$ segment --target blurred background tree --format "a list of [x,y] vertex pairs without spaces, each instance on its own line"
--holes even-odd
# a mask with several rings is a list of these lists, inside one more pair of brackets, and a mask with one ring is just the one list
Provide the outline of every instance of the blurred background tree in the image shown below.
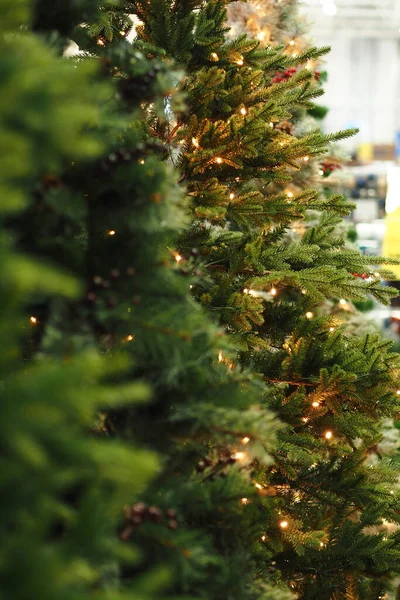
[[[111,380],[118,374],[127,370],[127,361],[117,356],[108,361],[92,350],[66,355],[62,361],[51,355],[28,357],[23,348],[40,325],[38,318],[25,310],[39,294],[49,302],[64,299],[71,301],[81,294],[81,284],[73,275],[56,266],[22,253],[18,248],[18,241],[6,225],[10,219],[18,219],[29,206],[34,185],[44,173],[51,172],[54,179],[71,157],[92,160],[102,151],[102,146],[90,130],[100,122],[99,98],[108,98],[109,92],[105,86],[95,82],[95,65],[87,63],[78,67],[59,59],[35,36],[25,31],[29,18],[28,6],[22,2],[1,2],[0,46],[3,58],[1,72],[0,135],[1,143],[0,180],[2,206],[0,277],[2,293],[0,326],[2,343],[0,362],[1,380],[1,486],[2,490],[0,528],[2,535],[0,570],[0,598],[84,599],[96,592],[96,598],[123,598],[120,594],[111,593],[119,564],[136,562],[136,551],[125,549],[116,536],[122,506],[153,476],[158,464],[154,454],[136,450],[129,444],[102,438],[94,434],[99,413],[122,402],[129,405],[149,398],[149,389],[142,382],[114,385]],[[136,598],[149,599],[161,584],[166,582],[168,572],[152,572],[154,582],[137,581],[131,589]]]

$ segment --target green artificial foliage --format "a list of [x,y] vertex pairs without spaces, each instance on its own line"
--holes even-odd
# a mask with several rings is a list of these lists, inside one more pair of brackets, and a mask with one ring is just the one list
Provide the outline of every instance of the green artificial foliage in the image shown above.
[[326,116],[330,110],[326,107],[321,105],[315,105],[315,106],[311,108],[307,111],[309,115],[310,115],[316,119],[323,120]]
[[99,16],[100,3],[96,0],[66,0],[62,3],[52,2],[49,0],[33,0],[31,14],[31,27],[33,31],[40,33],[56,33],[63,37],[69,36],[75,27],[83,22],[87,23]]
[[[3,200],[1,281],[5,290],[0,325],[6,352],[2,360],[4,494],[1,524],[5,539],[0,564],[0,598],[99,598],[149,600],[156,598],[221,600],[339,600],[346,599],[379,600],[400,568],[400,535],[374,529],[386,522],[398,523],[397,465],[386,459],[372,466],[365,462],[381,437],[380,421],[398,412],[398,357],[377,334],[351,338],[337,316],[320,314],[318,304],[327,297],[363,300],[368,293],[386,302],[395,292],[380,285],[380,277],[389,277],[383,258],[362,256],[347,247],[336,227],[353,206],[338,196],[321,198],[311,189],[289,196],[284,186],[311,156],[323,156],[328,143],[351,134],[323,135],[317,130],[297,139],[277,127],[299,108],[312,109],[321,91],[303,64],[328,50],[311,48],[297,57],[284,55],[279,47],[262,49],[244,36],[226,42],[225,2],[219,1],[77,2],[33,2],[29,13],[23,3],[0,0],[9,13],[0,40],[5,67],[0,75],[2,89],[0,182]],[[57,58],[49,46],[60,53],[72,38],[82,53],[73,59]],[[133,13],[141,22],[133,46],[125,40]],[[275,73],[296,66],[299,71],[286,82],[273,83]],[[293,226],[304,230],[295,242],[288,233]]]
[[354,305],[357,309],[359,311],[363,312],[367,312],[373,309],[375,305],[372,299],[370,298],[365,299],[367,300],[355,301],[354,300]]
[[132,445],[100,436],[96,432],[100,411],[144,401],[149,398],[149,388],[142,382],[128,382],[124,385],[114,384],[112,380],[127,372],[130,363],[122,356],[108,360],[92,349],[66,355],[60,361],[53,355],[30,357],[23,355],[22,340],[32,338],[40,322],[26,310],[38,293],[47,300],[71,301],[81,293],[81,283],[72,275],[20,251],[7,225],[9,218],[17,219],[29,203],[35,183],[47,168],[57,174],[72,157],[82,159],[98,155],[102,148],[90,130],[99,121],[98,98],[104,97],[105,89],[93,81],[93,67],[88,63],[77,68],[58,59],[34,36],[22,29],[28,14],[21,2],[10,5],[2,0],[1,9],[4,17],[0,24],[1,72],[0,137],[3,150],[0,165],[2,200],[0,279],[2,292],[0,300],[0,332],[2,343],[0,358],[1,397],[1,455],[0,460],[1,504],[0,598],[6,600],[37,598],[44,600],[86,600],[94,596],[99,599],[121,600],[131,598],[150,600],[168,581],[169,571],[160,569],[148,574],[153,580],[133,582],[129,593],[116,592],[114,582],[118,577],[119,565],[134,564],[138,559],[137,549],[125,547],[115,534],[121,523],[121,507],[143,488],[159,466],[155,454],[142,450],[135,450]]
[[[110,598],[148,600],[153,596],[184,600],[188,598],[259,600],[291,600],[286,588],[262,579],[253,554],[264,527],[251,511],[241,509],[258,492],[247,466],[253,462],[268,466],[280,426],[265,403],[267,387],[260,377],[247,369],[232,369],[235,345],[191,295],[191,289],[206,271],[200,265],[193,274],[181,263],[176,247],[178,237],[189,224],[187,199],[177,182],[178,172],[165,162],[166,150],[145,125],[149,110],[158,123],[167,122],[169,113],[185,111],[181,93],[173,93],[184,73],[152,55],[147,58],[120,36],[99,37],[98,21],[84,23],[85,7],[92,7],[90,0],[82,6],[82,18],[59,19],[65,5],[55,1],[46,17],[46,43],[58,51],[67,30],[82,51],[72,59],[56,57],[42,45],[42,31],[11,38],[14,52],[4,53],[11,62],[16,53],[21,62],[9,70],[19,74],[12,82],[28,82],[37,101],[29,110],[22,108],[24,97],[16,94],[19,104],[7,105],[10,141],[21,133],[30,150],[27,156],[14,154],[20,169],[30,167],[23,175],[23,201],[3,219],[5,235],[14,240],[16,252],[30,257],[21,279],[32,282],[32,291],[22,302],[21,352],[40,379],[26,401],[28,407],[39,403],[33,427],[48,433],[49,455],[62,444],[62,463],[49,464],[45,473],[52,493],[67,492],[53,508],[61,520],[54,534],[62,564],[64,543],[76,568],[67,582],[50,562],[42,561],[59,588],[41,590],[43,568],[37,569],[37,584],[28,578],[24,584],[32,597],[67,598],[70,584],[76,598],[101,597],[103,588],[109,590]],[[51,296],[43,283],[52,277],[75,286],[70,297],[61,286]],[[80,425],[67,425],[51,408],[56,398],[70,420],[77,410]],[[143,483],[154,470],[154,450],[160,458],[157,473],[146,487]],[[115,5],[103,13],[104,22],[115,24]],[[21,177],[9,176],[11,180],[16,194],[22,188]],[[34,514],[35,527],[44,528],[43,511]],[[35,502],[40,502],[41,482],[31,491]],[[26,51],[25,43],[40,48],[40,56]],[[193,267],[199,258],[195,246],[191,250]],[[46,539],[38,539],[36,545],[47,552]],[[76,514],[76,505],[82,492],[82,513]],[[93,474],[89,467],[91,452],[95,453]],[[150,394],[146,403],[133,402]]]
[[[336,230],[343,217],[350,214],[354,206],[339,196],[321,198],[312,189],[289,195],[284,185],[311,157],[325,154],[328,144],[352,134],[352,130],[326,135],[317,130],[297,139],[278,128],[298,106],[309,109],[322,91],[311,82],[312,74],[303,67],[307,60],[321,56],[328,50],[312,48],[296,57],[284,55],[279,47],[261,49],[258,43],[243,36],[226,42],[225,3],[217,0],[208,2],[127,2],[127,9],[141,20],[135,45],[143,51],[184,68],[187,74],[178,88],[186,94],[186,111],[181,114],[170,113],[162,122],[148,111],[148,128],[180,171],[180,180],[191,199],[192,222],[182,234],[179,245],[182,268],[199,275],[191,291],[223,327],[237,348],[231,359],[235,370],[250,369],[270,385],[265,404],[276,412],[287,426],[279,432],[274,464],[266,468],[255,461],[246,466],[259,491],[242,504],[242,515],[250,514],[253,527],[257,519],[264,531],[251,550],[264,581],[285,581],[300,600],[332,600],[348,598],[378,600],[390,586],[390,581],[400,570],[399,533],[376,533],[375,526],[387,522],[398,523],[397,467],[387,460],[370,467],[366,461],[381,436],[381,420],[397,414],[399,358],[377,334],[351,338],[339,317],[319,315],[319,304],[326,299],[364,300],[369,293],[384,304],[397,293],[380,282],[392,275],[384,266],[389,261],[376,257],[366,257],[345,246],[345,238]],[[286,82],[272,83],[275,73],[293,66],[301,68]],[[304,231],[295,242],[288,234],[292,226]],[[310,223],[310,209],[319,213]],[[196,247],[195,261],[190,253]]]

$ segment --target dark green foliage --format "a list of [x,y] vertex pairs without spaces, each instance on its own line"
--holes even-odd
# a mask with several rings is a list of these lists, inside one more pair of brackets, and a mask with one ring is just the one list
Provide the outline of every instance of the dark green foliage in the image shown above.
[[[4,356],[4,508],[1,524],[6,541],[1,570],[3,597],[84,598],[88,596],[149,599],[165,589],[165,597],[243,600],[287,600],[293,591],[300,600],[379,599],[392,575],[400,573],[399,534],[375,533],[387,521],[398,523],[397,467],[389,462],[366,462],[380,437],[380,420],[398,412],[398,358],[378,336],[349,337],[337,316],[319,316],[318,304],[327,297],[363,299],[368,293],[385,302],[394,292],[380,285],[380,277],[389,277],[382,259],[364,257],[347,248],[336,227],[353,206],[339,197],[321,198],[311,189],[290,197],[283,186],[309,157],[323,154],[328,143],[351,134],[322,135],[318,130],[298,139],[275,127],[300,107],[310,109],[321,91],[306,68],[284,83],[273,84],[275,72],[323,55],[328,49],[312,49],[297,58],[283,54],[279,48],[264,50],[244,36],[226,43],[224,2],[117,2],[98,6],[91,3],[34,4],[33,27],[60,50],[70,34],[86,53],[74,63],[53,57],[30,33],[0,39],[6,64],[1,82],[7,102],[0,109],[4,160],[0,173],[6,216],[3,226],[8,243],[0,269],[6,292],[0,324],[4,340],[21,337],[25,367],[14,350]],[[131,12],[143,21],[134,48],[124,40]],[[12,31],[22,23],[23,6],[5,1]],[[162,461],[156,477],[143,488],[156,463],[148,450],[157,449]],[[289,228],[304,229],[299,241],[292,241]],[[177,181],[180,177],[191,200],[190,210]],[[19,597],[12,586],[22,567]],[[133,406],[132,401],[144,399],[151,387],[151,401]],[[284,428],[271,417],[271,408],[280,415]],[[139,452],[128,447],[133,442],[145,449]]]
[[[80,292],[79,281],[57,269],[18,252],[4,224],[5,215],[13,211],[13,219],[29,199],[29,192],[46,168],[57,174],[72,157],[83,159],[100,152],[100,146],[88,130],[98,119],[97,100],[103,96],[104,87],[93,84],[93,68],[88,64],[77,69],[55,58],[48,49],[29,33],[8,34],[24,22],[23,6],[16,2],[1,23],[0,48],[3,57],[0,84],[4,100],[0,107],[0,138],[6,149],[0,162],[3,216],[1,238],[0,278],[2,292],[0,300],[0,332],[2,343],[0,359],[1,396],[0,409],[1,444],[0,463],[1,500],[0,530],[2,539],[0,566],[0,597],[5,600],[36,598],[47,600],[88,599],[96,590],[96,598],[121,599],[125,596],[112,593],[113,581],[118,574],[118,564],[134,564],[137,559],[135,549],[126,550],[115,533],[121,520],[121,506],[142,489],[157,467],[156,456],[115,440],[100,438],[94,433],[99,411],[114,408],[121,403],[130,405],[149,397],[149,389],[141,382],[114,385],[109,381],[128,371],[128,361],[120,356],[108,361],[93,350],[65,355],[63,362],[47,355],[28,362],[21,357],[20,339],[31,338],[41,323],[23,309],[39,294],[49,302],[51,298],[76,298]],[[154,572],[152,586],[144,581],[131,584],[133,596],[149,600],[157,587],[167,582],[168,571]]]
[[373,309],[374,307],[374,303],[372,299],[368,298],[367,300],[358,301],[354,301],[354,304],[357,309],[358,310],[362,312],[367,312]]
[[313,117],[321,120],[325,118],[329,111],[330,110],[326,107],[321,105],[316,104],[314,107],[308,109],[308,114]]
[[[398,412],[397,378],[399,358],[379,336],[349,337],[338,316],[320,317],[318,305],[327,298],[364,300],[368,293],[386,304],[396,291],[381,285],[381,279],[390,279],[390,271],[375,266],[389,262],[377,257],[366,257],[346,247],[344,237],[336,232],[339,223],[354,207],[339,196],[320,199],[312,189],[290,195],[284,185],[291,180],[291,171],[301,169],[311,156],[323,155],[329,142],[347,137],[351,131],[325,135],[316,130],[298,139],[278,128],[299,106],[313,110],[312,100],[322,94],[305,67],[284,83],[272,84],[276,71],[305,64],[306,60],[327,52],[315,48],[298,57],[287,56],[278,48],[261,49],[257,43],[243,36],[229,43],[224,40],[224,1],[190,3],[159,2],[131,3],[129,8],[142,19],[137,46],[175,61],[189,73],[180,87],[186,94],[187,111],[182,115],[170,114],[168,121],[148,118],[149,128],[157,140],[162,140],[169,156],[180,169],[181,178],[192,200],[192,223],[182,234],[179,249],[185,270],[198,273],[192,293],[225,328],[238,350],[232,361],[259,374],[270,386],[266,401],[288,426],[279,433],[274,465],[267,468],[255,462],[248,468],[261,493],[242,509],[244,514],[251,508],[254,520],[259,509],[264,532],[253,551],[263,578],[284,579],[302,600],[330,600],[346,598],[379,599],[392,576],[400,571],[398,534],[375,533],[373,527],[381,524],[383,519],[397,524],[399,500],[394,484],[398,477],[395,465],[381,463],[371,466],[367,461],[380,437],[380,424],[383,417],[392,417]],[[293,241],[289,227],[300,233],[298,241]],[[208,31],[208,46],[197,30]],[[194,246],[199,251],[194,260],[189,253]],[[182,38],[178,48],[176,33],[180,29]],[[183,32],[178,23],[191,23]]]
[[31,24],[33,31],[40,33],[58,32],[61,36],[65,37],[71,34],[73,28],[83,22],[91,21],[96,15],[99,8],[99,0],[66,0],[62,3],[53,2],[46,0],[33,0],[32,5],[32,22]]
[[[46,411],[58,426],[50,429],[50,450],[69,440],[71,452],[47,466],[49,485],[65,495],[60,510],[60,562],[65,540],[76,570],[84,564],[82,593],[89,587],[97,597],[102,586],[122,588],[114,597],[149,598],[163,584],[166,597],[236,598],[242,600],[287,600],[289,593],[260,579],[251,549],[260,537],[261,525],[251,511],[243,512],[241,499],[258,493],[246,466],[252,462],[268,465],[278,426],[264,403],[266,384],[246,369],[232,369],[230,357],[235,351],[225,334],[190,296],[190,286],[203,276],[201,266],[193,275],[177,260],[176,239],[188,222],[187,207],[174,170],[165,164],[165,148],[147,132],[144,117],[150,108],[159,122],[166,122],[169,109],[179,110],[180,95],[169,98],[174,85],[183,76],[158,59],[147,59],[120,37],[100,47],[96,23],[72,33],[84,45],[85,55],[79,60],[54,59],[57,82],[48,68],[49,89],[61,90],[53,103],[42,101],[39,133],[44,142],[39,154],[36,141],[30,159],[39,161],[25,181],[25,204],[20,211],[7,217],[4,224],[8,236],[15,239],[17,250],[53,267],[48,273],[63,271],[78,284],[71,299],[60,293],[50,299],[38,274],[34,293],[24,299],[24,360],[42,364],[41,379],[32,393],[36,402],[45,402],[39,394],[48,376],[52,386],[44,397],[49,399],[40,412],[45,427]],[[65,411],[82,410],[81,429],[73,424],[65,430],[48,405],[56,397],[62,402],[65,394]],[[151,484],[143,488],[144,477],[154,464],[149,450],[158,450],[162,464]],[[49,600],[67,593],[67,585],[56,568],[52,575],[60,589],[48,591]],[[53,28],[50,13],[46,38],[52,40],[62,35],[55,5]],[[92,472],[85,462],[85,444],[96,454]],[[151,401],[134,407],[130,402],[146,395],[150,383]],[[29,578],[25,584],[35,597],[45,597]],[[123,451],[134,442],[145,450],[124,455]],[[77,571],[71,571],[71,587],[80,593]],[[54,125],[46,111],[54,105],[59,109]],[[35,515],[38,528],[45,525],[42,511]],[[90,357],[99,350],[104,362]],[[194,266],[198,249],[190,248]],[[75,502],[82,504],[82,512],[75,514]],[[85,57],[100,52],[97,62]],[[55,139],[47,141],[48,124]],[[49,561],[37,573],[53,568]],[[26,137],[35,139],[25,124]],[[96,423],[94,411],[102,410]],[[103,505],[92,496],[98,492]],[[37,488],[31,493],[39,501]],[[29,324],[30,314],[37,320]]]

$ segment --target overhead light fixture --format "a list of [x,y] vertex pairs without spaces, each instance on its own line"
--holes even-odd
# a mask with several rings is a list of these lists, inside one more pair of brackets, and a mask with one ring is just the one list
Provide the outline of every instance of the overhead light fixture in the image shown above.
[[323,3],[322,9],[325,14],[329,16],[335,16],[337,12],[337,6],[332,1],[328,1]]

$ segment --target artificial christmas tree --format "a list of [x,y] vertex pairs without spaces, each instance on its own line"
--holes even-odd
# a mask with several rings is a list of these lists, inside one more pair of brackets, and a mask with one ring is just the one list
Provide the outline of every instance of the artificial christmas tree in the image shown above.
[[[381,286],[380,279],[387,271],[372,266],[386,262],[378,257],[365,257],[346,247],[334,228],[353,207],[338,196],[319,200],[315,192],[269,194],[272,182],[290,182],[290,169],[298,169],[313,156],[323,155],[328,141],[347,136],[349,132],[324,137],[318,130],[299,139],[281,127],[296,106],[307,106],[320,92],[310,85],[313,75],[305,68],[282,82],[273,82],[277,72],[300,66],[324,52],[312,49],[296,57],[283,55],[276,49],[261,50],[257,43],[243,37],[226,43],[224,2],[127,2],[128,9],[140,19],[138,47],[160,56],[184,66],[188,74],[181,87],[187,95],[187,112],[166,122],[148,121],[155,137],[162,140],[172,158],[181,144],[178,160],[182,181],[192,199],[193,222],[181,239],[179,250],[184,265],[191,269],[190,249],[195,246],[199,251],[194,267],[206,273],[194,285],[192,294],[216,316],[238,348],[234,369],[250,367],[272,385],[266,401],[288,425],[280,434],[273,467],[265,469],[254,462],[247,466],[261,494],[244,501],[243,512],[258,510],[264,530],[254,557],[263,576],[285,580],[301,600],[335,600],[341,598],[377,599],[383,596],[393,574],[400,571],[399,535],[370,534],[368,529],[384,520],[398,522],[398,495],[393,484],[399,475],[388,461],[370,467],[365,460],[379,438],[381,418],[393,416],[398,411],[398,356],[390,352],[390,344],[371,334],[357,339],[347,335],[336,316],[316,317],[316,306],[327,298],[362,299],[369,293],[384,302],[395,292]],[[310,208],[323,212],[319,221],[304,230],[299,242],[292,242],[285,232],[295,219],[301,219]],[[267,498],[268,511],[262,511]]]
[[[50,172],[54,179],[72,156],[81,159],[95,156],[102,150],[94,135],[87,130],[99,121],[98,98],[105,96],[103,85],[94,84],[93,65],[83,65],[77,69],[56,58],[37,38],[24,30],[29,18],[26,3],[1,1],[0,46],[3,57],[0,84],[3,99],[0,108],[0,137],[3,151],[0,166],[2,206],[0,277],[2,293],[0,326],[2,345],[0,361],[1,383],[1,508],[0,597],[8,600],[28,598],[62,599],[114,598],[128,597],[112,593],[112,584],[118,571],[118,564],[136,562],[135,551],[127,552],[114,533],[120,521],[121,506],[143,487],[157,467],[156,456],[111,439],[101,439],[93,434],[99,410],[146,400],[150,391],[140,382],[113,386],[112,379],[127,369],[126,361],[116,357],[110,362],[93,351],[65,354],[62,362],[49,355],[28,362],[21,354],[21,338],[32,339],[35,328],[40,326],[38,318],[24,310],[39,296],[46,299],[76,298],[80,292],[79,281],[54,266],[19,253],[6,225],[10,218],[16,219],[30,202],[30,193],[41,174]],[[156,586],[145,580],[132,584],[130,597],[152,599]],[[169,573],[150,573],[161,586]]]
[[[102,12],[102,19],[79,26],[79,18],[66,25],[49,20],[39,33],[58,49],[65,47],[65,31],[90,55],[99,54],[103,77],[113,89],[104,98],[102,88],[73,87],[73,91],[99,95],[96,104],[102,107],[101,123],[91,116],[87,122],[105,148],[98,159],[87,158],[77,143],[62,153],[64,164],[42,163],[26,184],[31,199],[26,208],[6,221],[7,232],[17,238],[18,249],[47,259],[78,276],[87,285],[78,301],[56,298],[50,303],[44,293],[27,298],[25,317],[35,335],[28,335],[24,356],[60,357],[68,363],[78,348],[99,347],[109,358],[119,352],[136,360],[124,374],[104,372],[113,387],[139,378],[152,384],[153,400],[146,405],[102,412],[99,430],[105,438],[121,437],[157,449],[164,459],[158,477],[138,496],[133,473],[117,471],[118,482],[124,481],[129,505],[118,529],[121,542],[141,548],[140,562],[127,564],[117,552],[101,553],[93,539],[93,556],[75,534],[83,519],[73,528],[65,516],[56,532],[70,551],[95,557],[92,567],[105,566],[93,579],[102,586],[113,563],[118,563],[126,597],[154,592],[140,576],[161,563],[174,572],[167,593],[180,597],[186,592],[192,597],[279,600],[289,595],[271,584],[285,580],[300,599],[377,598],[384,593],[385,579],[398,570],[398,536],[368,535],[364,527],[397,518],[397,495],[390,483],[398,475],[390,469],[367,468],[363,459],[379,435],[379,419],[397,409],[395,378],[396,357],[388,354],[377,337],[361,341],[342,336],[333,317],[315,319],[313,302],[330,294],[362,296],[367,289],[384,298],[376,276],[370,280],[351,277],[351,272],[372,274],[364,258],[342,248],[342,241],[334,237],[335,215],[350,209],[339,199],[318,200],[313,192],[268,197],[265,183],[288,179],[287,168],[322,151],[327,140],[317,132],[299,141],[281,130],[293,104],[305,104],[319,92],[309,87],[310,74],[300,72],[285,83],[269,85],[278,70],[290,69],[297,62],[274,51],[261,51],[244,39],[225,45],[223,3],[124,3]],[[311,207],[334,212],[293,245],[284,237],[285,227]],[[186,205],[176,185],[177,175],[162,162],[166,154],[180,166],[180,178],[191,194],[196,221],[188,227],[177,247],[177,233],[183,229]],[[142,33],[153,46],[136,44],[133,50],[125,41],[129,13],[136,10],[143,23]],[[273,406],[287,424],[275,448],[269,406]],[[189,289],[226,326],[226,336],[188,296]],[[171,95],[174,85],[187,92],[186,113]],[[175,60],[189,71],[187,79],[169,69]],[[58,595],[69,591],[64,579],[57,577]],[[107,438],[100,473],[108,465]],[[65,515],[77,498],[65,498]],[[123,403],[134,390],[119,390]],[[65,124],[66,106],[55,121]],[[75,124],[78,111],[73,103],[70,118]],[[76,596],[77,574],[70,575]],[[61,369],[67,385],[71,371]],[[268,467],[272,449],[277,463]],[[319,55],[312,50],[299,60]],[[116,524],[115,495],[111,503]],[[260,59],[265,74],[256,69]],[[90,514],[99,515],[90,502]]]
[[303,51],[309,46],[306,39],[308,28],[306,20],[299,15],[299,0],[259,0],[249,0],[245,2],[234,1],[227,4],[227,16],[231,28],[228,35],[233,38],[245,33],[252,39],[257,39],[264,45],[282,45],[288,47],[291,54]]
[[[244,33],[259,40],[262,46],[272,45],[281,46],[285,54],[292,55],[304,51],[310,47],[308,22],[301,14],[301,4],[296,0],[286,0],[277,2],[273,0],[249,0],[245,2],[233,2],[227,6],[228,14],[228,22],[231,27],[229,37]],[[311,158],[302,169],[293,173],[291,183],[285,186],[287,193],[292,195],[306,188],[316,189],[321,196],[327,197],[337,192],[339,188],[337,180],[332,182],[331,174],[342,168],[342,164],[348,159],[345,152],[337,145],[329,145],[327,156]],[[359,313],[352,302],[342,298],[325,301],[319,308],[319,314],[335,314],[346,322],[346,331],[356,335],[362,335],[368,332],[378,332],[379,328],[369,323],[363,314]],[[277,126],[282,131],[299,136],[322,126],[322,119],[328,109],[321,106],[312,109],[297,108],[292,111],[292,118]],[[317,223],[318,215],[309,211],[304,220],[293,223],[289,237],[298,242],[305,229]],[[346,246],[355,249],[356,230],[350,221],[344,221],[336,227],[337,234],[346,238]],[[314,72],[314,86],[326,81],[327,75],[319,61],[308,61],[306,67]],[[278,82],[289,79],[297,69],[291,68],[286,74],[278,72],[273,80]],[[371,298],[365,302],[356,302],[357,307],[366,305],[370,309],[375,305]],[[281,192],[283,188],[277,184],[276,191]]]
[[[120,13],[103,11],[100,19],[81,24],[78,13],[63,10],[63,5],[35,2],[31,27],[59,52],[67,46],[67,36],[79,43],[81,53],[76,60],[53,59],[62,79],[68,64],[69,73],[90,71],[90,86],[76,80],[70,82],[78,98],[87,95],[98,109],[94,114],[87,108],[85,125],[92,135],[82,138],[83,149],[75,138],[57,162],[58,130],[51,127],[52,142],[47,145],[55,160],[42,161],[26,184],[26,205],[5,220],[7,235],[15,237],[17,249],[74,275],[82,284],[77,298],[49,297],[40,289],[26,299],[25,318],[29,324],[24,346],[25,360],[42,360],[45,375],[48,361],[59,361],[59,369],[79,359],[78,351],[99,350],[105,356],[104,379],[120,398],[121,409],[110,409],[114,393],[93,389],[99,396],[99,421],[87,435],[104,437],[104,470],[112,460],[118,482],[123,484],[119,502],[112,498],[115,553],[102,556],[104,579],[115,579],[126,597],[143,597],[154,592],[145,574],[154,575],[154,567],[166,567],[170,576],[165,594],[169,598],[195,597],[287,600],[289,593],[260,579],[252,550],[262,533],[259,520],[241,509],[257,489],[246,467],[251,462],[268,465],[278,426],[263,401],[267,388],[258,375],[230,368],[234,346],[190,295],[190,288],[203,274],[200,266],[193,278],[176,249],[176,239],[187,223],[187,204],[176,181],[178,174],[165,164],[165,147],[150,136],[142,118],[151,109],[156,122],[167,122],[168,111],[179,112],[181,101],[172,88],[183,76],[161,60],[145,57],[125,41],[125,29],[118,30]],[[117,438],[158,452],[162,462],[156,478],[143,491],[146,452],[133,454],[129,473],[110,451]],[[73,95],[66,106],[59,98],[57,118],[61,131],[79,120]],[[131,389],[132,381],[151,383],[151,401],[134,408],[127,400],[143,391],[143,385]],[[108,370],[108,361],[115,356],[128,365],[122,372]],[[106,511],[88,503],[84,510],[106,520]],[[42,104],[41,137],[47,130],[46,111],[50,103]],[[73,492],[65,497],[65,511],[76,502]],[[68,521],[59,534],[69,541],[71,535]],[[96,142],[93,154],[85,151],[87,139]],[[94,577],[93,591],[97,593],[105,582]],[[66,382],[56,379],[61,393],[69,394]],[[93,3],[81,3],[82,20]],[[132,548],[141,550],[138,560],[132,560]],[[198,252],[195,246],[190,250],[194,265]],[[64,377],[68,381],[73,372],[66,368]],[[60,592],[68,589],[60,577]],[[86,60],[99,53],[98,61]],[[75,526],[85,532],[82,521]],[[78,394],[73,400],[85,403]],[[45,22],[36,15],[47,14]]]
[[[231,37],[246,33],[249,37],[259,40],[261,46],[279,46],[288,56],[295,56],[309,49],[312,45],[309,39],[309,25],[301,13],[301,6],[297,0],[282,0],[278,2],[274,0],[249,0],[245,2],[233,2],[227,5],[228,15],[228,23],[231,28],[228,34]],[[315,189],[323,193],[324,181],[333,171],[341,167],[341,163],[345,158],[345,154],[334,144],[330,144],[327,155],[311,158],[302,169],[293,173],[288,191],[293,194],[307,188]],[[282,130],[300,137],[321,127],[321,121],[326,115],[329,109],[320,105],[315,105],[307,108],[297,107],[292,108],[290,121],[285,121],[277,126]],[[318,87],[326,81],[327,74],[323,67],[323,60],[307,60],[305,66],[314,73],[314,81],[310,84]],[[284,71],[278,71],[273,79],[274,82],[286,81],[298,70],[293,67]]]

